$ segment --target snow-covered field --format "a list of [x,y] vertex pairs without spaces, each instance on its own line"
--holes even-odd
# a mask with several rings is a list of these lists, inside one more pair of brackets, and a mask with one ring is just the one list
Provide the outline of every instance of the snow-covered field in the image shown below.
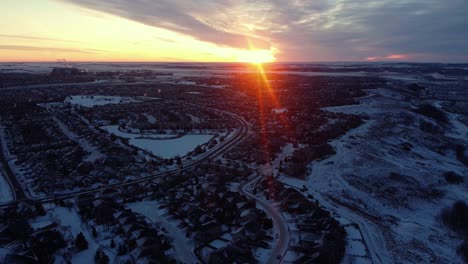
[[[113,133],[118,136],[130,139],[129,143],[134,146],[149,151],[155,155],[164,158],[172,158],[177,156],[181,157],[194,150],[198,145],[202,145],[206,143],[214,137],[213,135],[188,134],[177,138],[168,139],[168,137],[174,137],[174,135],[169,135],[165,134],[161,135],[144,135],[128,133],[120,131],[117,126],[105,126],[101,128],[106,129],[109,133]],[[146,138],[141,138],[143,136]]]
[[91,107],[100,105],[115,104],[119,104],[137,102],[141,101],[134,98],[129,97],[111,96],[88,95],[76,95],[74,96],[69,96],[65,99],[64,103],[69,103],[73,105],[79,105],[85,107]]
[[0,204],[12,201],[14,197],[6,178],[4,177],[6,177],[0,167]]
[[440,135],[433,135],[423,131],[419,127],[420,119],[429,122],[428,118],[410,111],[411,103],[402,101],[398,92],[383,89],[371,90],[372,95],[362,99],[360,105],[343,106],[327,108],[328,111],[367,115],[370,119],[364,124],[331,143],[336,151],[336,155],[311,164],[311,174],[306,181],[296,179],[282,178],[288,184],[299,187],[305,184],[313,196],[345,222],[355,223],[361,232],[364,244],[360,243],[355,231],[348,228],[348,246],[346,259],[364,263],[370,259],[362,258],[363,245],[367,248],[373,261],[379,263],[462,263],[462,259],[456,254],[456,249],[460,242],[460,237],[449,236],[450,232],[440,221],[439,216],[442,209],[451,205],[458,200],[468,200],[467,182],[459,184],[450,184],[445,181],[443,173],[453,171],[461,175],[468,175],[468,169],[456,159],[451,143],[455,142],[467,146],[468,140],[462,136],[467,134],[468,128],[459,122],[452,122],[443,128],[447,133]]

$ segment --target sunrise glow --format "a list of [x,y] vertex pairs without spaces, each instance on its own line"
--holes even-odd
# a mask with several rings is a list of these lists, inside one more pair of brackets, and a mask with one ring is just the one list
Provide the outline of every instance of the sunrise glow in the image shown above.
[[64,1],[46,0],[39,2],[28,0],[19,0],[14,3],[2,3],[2,24],[9,25],[0,29],[0,61],[8,62],[23,61],[54,61],[63,60],[80,62],[85,61],[129,62],[185,62],[189,61],[206,62],[247,62],[258,63],[275,61],[276,48],[260,48],[252,50],[240,31],[233,41],[239,41],[234,45],[219,44],[200,37],[195,37],[164,26],[153,26],[120,16],[86,8]]
[[270,62],[274,62],[275,60],[274,51],[270,50],[247,50],[243,51],[240,51],[237,55],[237,59],[236,57],[237,62],[245,62],[249,63],[258,64]]

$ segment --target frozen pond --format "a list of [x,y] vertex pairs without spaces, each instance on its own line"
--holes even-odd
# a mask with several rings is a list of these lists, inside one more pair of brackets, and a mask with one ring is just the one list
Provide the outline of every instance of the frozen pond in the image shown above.
[[9,202],[13,200],[13,194],[7,181],[5,177],[6,176],[2,174],[4,173],[0,170],[0,203],[2,203]]
[[155,155],[164,158],[171,158],[177,156],[184,156],[189,152],[194,150],[198,145],[201,145],[209,141],[214,135],[186,135],[179,138],[173,139],[158,140],[144,139],[130,139],[130,144],[143,149],[147,150],[151,152]]
[[[190,134],[178,138],[168,139],[164,139],[164,137],[174,137],[174,135],[160,135],[156,134],[152,135],[145,135],[126,133],[118,130],[118,126],[104,126],[103,129],[118,136],[130,139],[129,143],[134,146],[149,151],[155,155],[164,158],[172,158],[179,155],[181,157],[192,151],[199,145],[205,144],[215,136],[212,135]],[[143,136],[149,138],[138,138]],[[150,139],[152,138],[163,138],[161,139]]]

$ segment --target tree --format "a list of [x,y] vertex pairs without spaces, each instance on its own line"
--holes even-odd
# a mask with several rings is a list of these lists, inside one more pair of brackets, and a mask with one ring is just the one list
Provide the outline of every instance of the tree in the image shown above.
[[110,260],[108,256],[103,252],[102,251],[101,257],[99,263],[100,264],[109,264]]
[[77,236],[75,240],[75,247],[76,247],[78,251],[82,251],[88,249],[88,243],[82,232],[80,232]]
[[115,243],[113,239],[112,239],[110,244],[110,248],[115,248]]
[[98,249],[96,250],[95,259],[95,263],[98,264],[108,264],[110,261],[109,257],[100,249]]
[[121,256],[126,254],[127,253],[127,249],[125,245],[124,244],[120,244],[118,248],[118,255]]
[[465,201],[457,201],[450,207],[446,208],[442,210],[441,216],[443,223],[456,232],[460,232],[468,235],[468,225],[465,223],[468,223],[468,206]]
[[461,255],[464,259],[467,264],[468,262],[468,240],[465,239],[465,240],[459,247],[457,251],[457,253]]
[[44,209],[44,208],[40,202],[37,202],[34,204],[37,211],[40,216],[42,216],[46,215],[46,213]]
[[199,145],[195,148],[194,152],[197,156],[198,155],[202,153],[203,151],[200,145]]
[[31,248],[38,260],[38,263],[53,263],[55,252],[60,249],[65,247],[67,244],[64,239],[62,234],[58,231],[53,230],[49,230],[42,233],[36,235],[31,238]]
[[97,237],[97,232],[94,226],[92,228],[92,233],[94,237]]
[[266,218],[268,219],[265,219],[264,224],[264,229],[269,229],[273,228],[273,223],[271,219],[270,218]]
[[182,161],[180,157],[178,155],[176,158],[176,163],[179,167],[180,166],[182,165]]

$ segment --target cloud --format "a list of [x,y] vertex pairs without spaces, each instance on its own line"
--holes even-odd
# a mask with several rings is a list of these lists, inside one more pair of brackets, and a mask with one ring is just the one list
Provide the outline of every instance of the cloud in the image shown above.
[[89,53],[93,54],[98,53],[105,52],[105,51],[94,49],[76,49],[66,48],[46,47],[29,46],[15,45],[0,45],[0,50],[6,50],[27,51],[41,51],[52,52],[83,53]]
[[215,25],[209,18],[217,13],[227,9],[233,5],[234,1],[194,1],[172,0],[160,0],[156,1],[144,0],[103,0],[99,1],[89,0],[62,0],[69,2],[91,9],[115,15],[136,21],[148,25],[163,28],[194,37],[199,40],[214,43],[220,45],[241,48],[248,48],[248,43],[247,38],[256,47],[262,49],[270,49],[270,43],[264,39],[251,35],[246,32],[242,32],[234,31],[223,25],[224,20],[217,20]]
[[466,60],[468,52],[468,17],[465,13],[468,9],[468,1],[410,0],[399,1],[387,0],[263,0],[206,0],[202,1],[186,0],[60,0],[70,2],[91,9],[127,18],[144,24],[167,29],[194,37],[200,40],[222,45],[240,48],[248,47],[246,39],[250,38],[255,47],[268,49],[273,46],[279,50],[279,59],[285,61],[352,60],[364,60],[371,57],[384,58],[390,54],[406,54],[402,60],[417,59],[422,61],[441,60]]
[[442,3],[434,0],[429,0],[424,2],[411,0],[401,1],[365,1],[361,0],[351,1],[322,1],[329,3],[321,10],[310,12],[303,10],[288,16],[288,23],[292,25],[288,31],[276,34],[270,38],[277,40],[282,44],[280,48],[285,56],[294,60],[300,60],[305,57],[309,60],[361,60],[368,57],[386,57],[380,54],[407,54],[402,60],[411,60],[415,59],[425,61],[446,59],[454,60],[466,58],[463,54],[468,54],[468,32],[465,28],[468,23],[466,12],[468,8],[468,1],[451,1]]
[[81,43],[83,42],[72,40],[68,40],[52,38],[39,37],[26,35],[16,35],[4,34],[0,34],[0,38],[20,39],[29,40],[49,41],[64,42],[77,43]]
[[406,54],[389,54],[391,55],[383,56],[378,56],[368,57],[364,59],[367,61],[380,61],[389,60],[393,60],[397,61],[406,60],[410,59],[411,56]]

